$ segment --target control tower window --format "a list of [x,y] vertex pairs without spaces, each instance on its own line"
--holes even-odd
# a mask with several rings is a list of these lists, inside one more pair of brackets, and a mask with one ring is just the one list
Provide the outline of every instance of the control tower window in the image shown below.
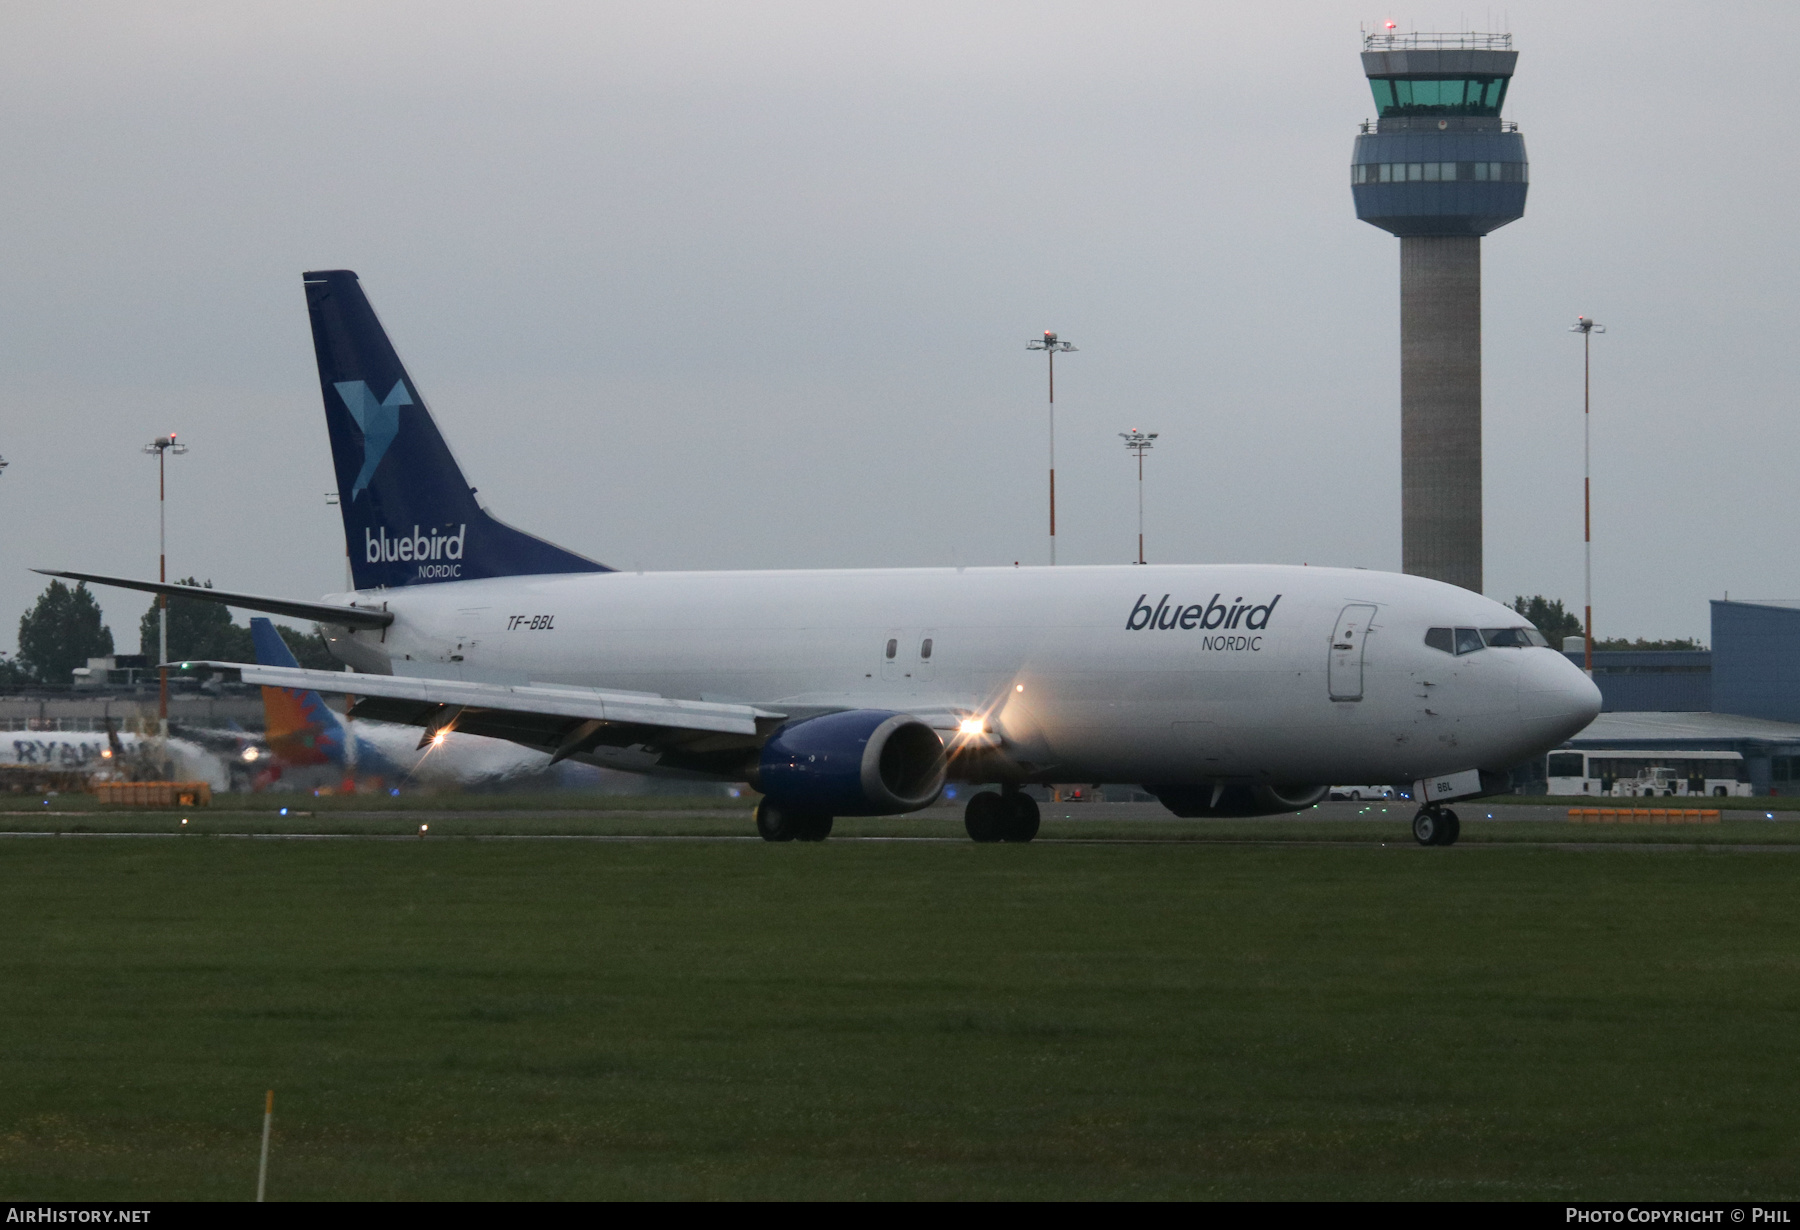
[[1376,78],[1369,80],[1380,117],[1403,116],[1499,116],[1509,81],[1503,77],[1468,77],[1443,79]]
[[1443,182],[1448,181],[1512,182],[1523,183],[1528,181],[1527,163],[1477,162],[1407,163],[1375,163],[1355,164],[1352,168],[1352,183],[1397,183],[1415,181]]

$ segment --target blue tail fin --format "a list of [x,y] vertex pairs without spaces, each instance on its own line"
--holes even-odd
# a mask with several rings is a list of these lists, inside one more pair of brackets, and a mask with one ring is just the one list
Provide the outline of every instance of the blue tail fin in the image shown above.
[[[265,739],[278,761],[286,767],[345,762],[345,729],[335,713],[326,706],[317,691],[266,687],[262,687],[265,715]],[[296,659],[268,617],[255,616],[250,620],[256,659],[259,664],[286,667],[299,667]]]
[[480,506],[387,337],[353,272],[338,270],[303,274],[354,582],[359,590],[503,576],[609,571],[604,566],[497,521]]
[[256,661],[261,665],[299,669],[299,663],[269,618],[261,616],[252,616],[250,622]]

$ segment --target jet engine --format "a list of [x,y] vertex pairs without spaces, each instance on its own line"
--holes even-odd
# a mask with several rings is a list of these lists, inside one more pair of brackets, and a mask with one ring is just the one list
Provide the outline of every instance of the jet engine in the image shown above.
[[894,814],[914,811],[932,804],[944,786],[947,759],[942,739],[934,730],[913,716],[881,710],[854,710],[793,721],[780,726],[766,741],[750,783],[779,805],[790,811],[826,816]]
[[1222,788],[1216,784],[1144,785],[1146,789],[1179,818],[1223,818],[1259,816],[1301,811],[1326,798],[1330,786],[1280,785],[1227,783]]

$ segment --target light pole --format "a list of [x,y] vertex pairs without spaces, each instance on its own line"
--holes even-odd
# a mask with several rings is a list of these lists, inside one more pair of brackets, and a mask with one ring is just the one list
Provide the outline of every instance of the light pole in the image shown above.
[[[175,432],[158,438],[143,447],[143,452],[157,456],[159,469],[159,582],[166,583],[166,455],[171,452],[181,456],[188,451],[187,445],[177,443]],[[167,618],[168,598],[166,594],[158,594],[159,618],[159,721],[161,733],[167,735],[168,699],[168,673]]]
[[1129,432],[1118,433],[1125,442],[1127,449],[1136,454],[1138,474],[1138,558],[1136,562],[1141,565],[1145,564],[1143,521],[1143,462],[1144,454],[1151,449],[1159,433],[1144,433],[1134,428]]
[[1590,407],[1591,337],[1594,333],[1605,334],[1606,328],[1585,317],[1578,317],[1577,322],[1569,327],[1569,331],[1582,334],[1584,346],[1584,401],[1583,405],[1584,447],[1584,668],[1591,676],[1593,647],[1591,594],[1591,449]]
[[1048,366],[1049,409],[1049,510],[1050,564],[1054,567],[1056,560],[1055,552],[1056,542],[1054,454],[1054,355],[1059,352],[1074,352],[1077,348],[1071,343],[1060,340],[1054,331],[1045,331],[1041,340],[1028,341],[1028,350],[1041,350],[1047,352]]

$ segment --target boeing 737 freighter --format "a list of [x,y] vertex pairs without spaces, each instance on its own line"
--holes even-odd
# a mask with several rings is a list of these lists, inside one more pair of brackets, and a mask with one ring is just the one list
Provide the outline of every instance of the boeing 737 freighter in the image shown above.
[[[504,739],[550,755],[617,769],[751,782],[762,794],[755,825],[768,841],[824,839],[834,816],[907,813],[934,803],[947,780],[999,786],[970,794],[964,821],[975,841],[1031,840],[1038,813],[1023,783],[1140,782],[1178,816],[1270,815],[1310,807],[1334,781],[1407,783],[1421,804],[1412,829],[1421,844],[1450,845],[1460,826],[1446,802],[1500,789],[1503,773],[1582,730],[1601,707],[1596,687],[1512,609],[1431,579],[1362,570],[1281,566],[1152,566],[635,573],[617,571],[499,522],[479,504],[352,272],[340,269],[303,275],[355,589],[314,602],[181,587],[181,596],[321,622],[334,654],[360,674],[230,663],[248,683],[356,694],[355,716]],[[57,571],[54,575],[158,593],[178,590],[161,584]]]

